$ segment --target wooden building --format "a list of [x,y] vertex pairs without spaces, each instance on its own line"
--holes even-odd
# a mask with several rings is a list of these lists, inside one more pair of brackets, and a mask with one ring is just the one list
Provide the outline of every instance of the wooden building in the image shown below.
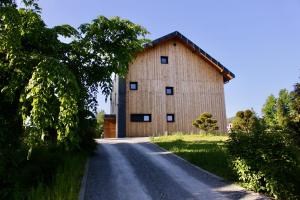
[[226,132],[226,118],[224,92],[224,84],[236,76],[220,63],[177,31],[146,44],[143,51],[139,53],[130,66],[127,74],[125,78],[116,77],[111,98],[111,113],[116,116],[115,123],[115,133],[108,137],[128,137],[151,136],[161,135],[166,133],[179,132],[200,132],[192,126],[192,121],[203,112],[210,112],[218,121],[220,132]]

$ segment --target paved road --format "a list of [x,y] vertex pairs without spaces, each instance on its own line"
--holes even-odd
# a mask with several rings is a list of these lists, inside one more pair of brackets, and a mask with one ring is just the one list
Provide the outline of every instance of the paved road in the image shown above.
[[155,145],[149,143],[147,138],[133,138],[131,139],[108,139],[98,140],[99,145],[95,154],[90,159],[87,169],[84,195],[84,200],[96,200],[100,199],[107,200],[186,200],[202,199],[204,200],[217,199],[267,199],[255,193],[247,191],[236,185],[227,182],[209,173],[194,166],[172,154],[165,151]]

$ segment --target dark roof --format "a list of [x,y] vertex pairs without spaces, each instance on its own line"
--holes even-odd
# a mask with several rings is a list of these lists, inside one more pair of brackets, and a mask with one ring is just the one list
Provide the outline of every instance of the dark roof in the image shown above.
[[144,45],[144,48],[150,48],[155,46],[163,42],[173,39],[177,39],[182,42],[193,51],[199,54],[219,69],[223,76],[224,80],[225,83],[234,78],[235,78],[235,75],[229,70],[219,62],[203,50],[190,40],[183,35],[177,31],[173,32],[150,42]]

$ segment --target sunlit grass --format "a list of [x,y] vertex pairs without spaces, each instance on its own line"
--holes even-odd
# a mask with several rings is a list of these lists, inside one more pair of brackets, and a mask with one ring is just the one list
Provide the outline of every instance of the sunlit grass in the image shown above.
[[229,165],[228,159],[228,155],[226,149],[225,142],[229,137],[226,135],[221,135],[199,134],[195,134],[189,135],[178,133],[177,134],[168,136],[164,136],[151,138],[151,141],[155,143],[165,149],[174,153],[179,156],[196,165],[206,170],[222,177],[229,180],[233,180],[233,173]]

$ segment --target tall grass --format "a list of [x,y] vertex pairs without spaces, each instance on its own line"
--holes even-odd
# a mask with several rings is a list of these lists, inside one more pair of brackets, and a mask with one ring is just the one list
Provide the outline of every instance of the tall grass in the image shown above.
[[28,199],[31,200],[71,200],[78,199],[80,188],[81,180],[83,176],[85,164],[87,159],[87,155],[83,153],[76,153],[72,154],[66,154],[64,158],[63,165],[59,167],[56,173],[53,181],[50,185],[46,185],[42,183],[40,183],[34,188],[29,192]]
[[225,145],[225,141],[229,138],[225,135],[197,134],[186,135],[181,133],[177,134],[168,136],[155,137],[150,140],[165,149],[172,152],[190,162],[204,169],[220,176],[228,180],[234,180],[233,172],[229,165],[228,156]]

